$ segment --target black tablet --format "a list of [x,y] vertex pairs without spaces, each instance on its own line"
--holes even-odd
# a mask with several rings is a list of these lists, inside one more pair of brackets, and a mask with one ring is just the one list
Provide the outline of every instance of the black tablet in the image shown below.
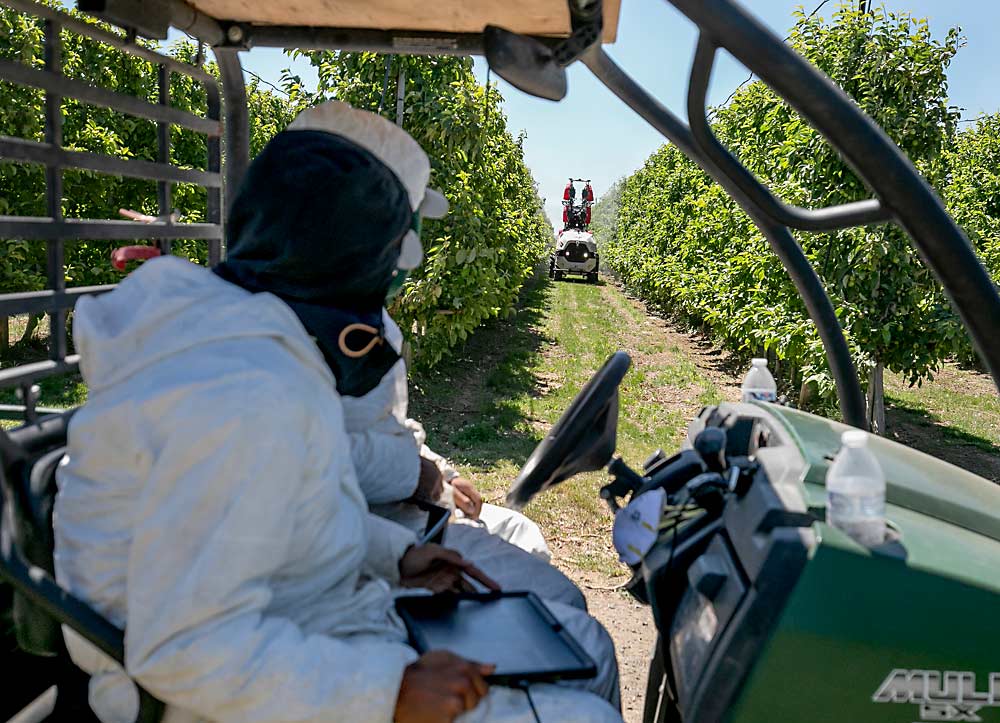
[[396,609],[408,628],[411,645],[420,653],[444,649],[470,660],[496,665],[496,670],[487,680],[492,683],[509,684],[590,678],[596,675],[596,664],[537,596],[529,592],[507,592],[478,594],[447,594],[397,598]]

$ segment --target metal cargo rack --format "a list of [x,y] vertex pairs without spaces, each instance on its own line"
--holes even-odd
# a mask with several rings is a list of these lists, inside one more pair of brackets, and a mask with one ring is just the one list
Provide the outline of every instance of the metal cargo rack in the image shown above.
[[[43,241],[47,251],[47,281],[45,290],[0,295],[0,318],[24,314],[48,314],[50,322],[47,360],[0,370],[0,388],[18,388],[22,404],[0,406],[0,415],[35,421],[37,414],[36,406],[38,379],[77,371],[79,356],[69,353],[66,329],[67,315],[81,296],[107,292],[113,285],[66,288],[64,255],[66,244],[84,240],[134,241],[153,240],[163,253],[170,253],[172,239],[207,240],[210,264],[220,260],[222,245],[222,105],[218,81],[204,69],[166,56],[139,43],[134,30],[121,34],[29,0],[2,0],[2,6],[40,19],[44,27],[44,68],[35,68],[10,59],[0,59],[0,80],[44,91],[44,142],[0,135],[0,161],[39,164],[45,167],[46,216],[0,216],[0,238]],[[127,220],[65,218],[62,209],[64,169],[77,169],[156,182],[158,215],[169,220],[149,223]],[[130,159],[98,153],[66,149],[63,144],[63,99],[70,99],[156,122],[157,161]],[[158,103],[98,87],[63,74],[61,64],[63,29],[84,36],[151,63],[157,70]],[[206,223],[174,223],[169,218],[173,183],[194,184],[207,190]],[[171,163],[170,126],[186,128],[204,136],[206,144],[206,170],[182,168]],[[201,116],[170,106],[170,74],[183,74],[202,84],[207,94],[207,115]]]

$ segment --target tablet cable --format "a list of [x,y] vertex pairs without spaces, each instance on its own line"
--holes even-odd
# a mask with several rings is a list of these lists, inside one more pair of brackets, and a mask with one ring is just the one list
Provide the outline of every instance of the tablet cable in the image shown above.
[[526,681],[519,681],[512,686],[522,690],[525,694],[536,723],[542,723],[529,689],[529,683]]

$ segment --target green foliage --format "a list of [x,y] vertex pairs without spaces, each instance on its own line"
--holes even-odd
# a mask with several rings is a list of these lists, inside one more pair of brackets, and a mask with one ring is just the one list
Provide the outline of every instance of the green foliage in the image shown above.
[[[671,145],[661,148],[627,182],[620,202],[618,235],[605,242],[605,259],[631,289],[706,329],[731,350],[747,357],[765,352],[785,362],[786,381],[815,380],[826,395],[833,391],[818,335],[788,277],[754,225],[723,190]],[[866,15],[842,6],[830,22],[798,13],[791,44],[826,73],[884,128],[932,184],[943,188],[947,179],[949,151],[956,133],[958,111],[948,105],[946,70],[961,41],[954,29],[940,43],[932,38],[926,21],[878,9]],[[931,375],[954,349],[960,333],[951,308],[901,230],[893,226],[877,226],[833,233],[796,235],[831,296],[861,371],[879,362],[914,382]],[[868,191],[822,137],[761,82],[739,90],[727,106],[717,110],[712,126],[722,141],[784,201],[812,208],[868,198]]]
[[[507,132],[498,90],[481,88],[475,81],[469,60],[452,58],[401,58],[407,70],[405,127],[421,143],[433,161],[432,183],[445,191],[453,208],[447,219],[425,224],[426,262],[405,287],[394,311],[405,331],[418,331],[413,340],[421,363],[432,364],[484,320],[508,311],[524,280],[538,260],[550,235],[530,173],[524,163],[522,141]],[[309,56],[321,75],[318,95],[307,94],[298,78],[285,75],[285,98],[271,92],[254,80],[248,84],[251,155],[255,154],[308,103],[333,96],[375,111],[382,92],[385,60],[382,56],[319,53]],[[68,99],[63,101],[64,147],[144,160],[156,159],[156,124]],[[158,76],[150,63],[64,30],[62,61],[65,74],[94,85],[156,102]],[[120,207],[157,214],[156,186],[153,182],[68,170],[64,172],[63,214],[68,217],[117,219]],[[0,214],[46,216],[44,168],[4,162],[0,166]],[[44,94],[0,82],[0,134],[40,141],[44,140]],[[0,292],[41,289],[45,285],[45,244],[0,240]],[[0,8],[0,57],[35,67],[43,67],[43,29],[40,20]],[[66,245],[67,281],[74,286],[113,283],[122,278],[108,263],[115,242],[89,241]],[[205,138],[193,131],[171,128],[171,160],[181,167],[205,169],[207,156]],[[204,87],[184,75],[171,76],[171,105],[202,115],[208,104]],[[172,184],[172,204],[188,222],[205,220],[206,191],[190,184]],[[208,257],[204,242],[175,241],[173,252],[204,264]],[[195,44],[181,41],[165,51],[189,63],[196,58]],[[386,105],[391,117],[395,107],[395,71]],[[209,62],[206,70],[217,76],[217,67]]]
[[[978,118],[976,123],[959,133],[949,153],[950,177],[943,189],[943,195],[949,212],[965,231],[991,274],[995,282],[1000,283],[1000,113]],[[963,335],[956,355],[959,360],[966,363],[979,363],[970,342]]]
[[[156,161],[156,123],[71,99],[63,99],[63,144],[65,148],[108,154],[124,158]],[[99,87],[158,102],[157,69],[147,61],[63,29],[61,58],[64,74]],[[118,210],[125,207],[156,215],[158,211],[155,182],[76,170],[63,171],[62,213],[68,218],[119,219]],[[41,166],[0,162],[0,214],[47,216],[44,170]],[[46,272],[45,244],[20,240],[0,240],[0,292],[36,290],[45,287]],[[0,81],[0,134],[38,141],[44,141],[44,94]],[[0,57],[38,68],[43,68],[43,28],[40,20],[0,7]],[[110,266],[110,252],[122,243],[96,240],[66,244],[67,284],[88,285],[116,283],[122,276]],[[251,152],[255,152],[294,116],[295,107],[253,82],[247,87],[251,127]],[[203,134],[171,126],[171,161],[180,167],[206,169],[207,147]],[[170,78],[171,106],[201,115],[206,114],[207,96],[203,85],[185,75],[173,73]],[[187,184],[172,184],[172,204],[186,222],[205,221],[207,196],[203,188]],[[182,239],[173,243],[174,253],[204,264],[207,260],[207,243]],[[177,42],[165,52],[186,62],[194,62],[198,50],[192,42]],[[206,70],[217,76],[216,65],[209,63]],[[139,41],[154,49],[156,44]]]
[[1000,113],[980,117],[976,123],[958,134],[950,155],[950,179],[942,191],[951,215],[965,230],[996,281],[1000,281]]
[[628,178],[620,178],[611,185],[608,189],[597,201],[592,210],[592,218],[590,229],[594,235],[600,249],[606,244],[618,240],[619,227],[618,220],[622,197]]
[[[308,54],[319,75],[318,100],[334,97],[370,111],[378,110],[385,89],[383,113],[395,121],[396,80],[402,62],[406,80],[403,126],[430,156],[432,167],[431,183],[448,197],[451,209],[444,219],[425,222],[422,233],[426,259],[413,274],[390,311],[410,338],[418,364],[431,366],[485,320],[508,312],[552,236],[532,177],[523,159],[523,135],[515,138],[508,132],[498,90],[492,86],[487,90],[476,83],[470,59],[449,57],[396,57],[392,61],[389,86],[385,86],[385,55],[321,52]],[[286,87],[294,94],[301,89],[296,78],[288,78]]]

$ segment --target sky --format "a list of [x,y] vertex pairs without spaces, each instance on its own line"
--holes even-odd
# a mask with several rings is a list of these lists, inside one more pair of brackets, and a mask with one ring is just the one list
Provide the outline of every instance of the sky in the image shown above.
[[[561,219],[561,192],[569,176],[591,178],[598,198],[614,181],[633,172],[664,142],[662,137],[619,101],[579,63],[568,69],[569,93],[560,104],[531,97],[498,80],[511,132],[526,131],[525,156],[545,200],[550,219]],[[608,53],[645,88],[683,118],[688,74],[696,37],[693,25],[664,0],[623,0],[617,41],[605,47]],[[884,0],[883,4],[892,11],[906,11],[917,17],[928,17],[934,37],[942,38],[949,27],[959,26],[966,41],[948,71],[951,103],[963,109],[963,119],[1000,110],[1000,87],[995,70],[1000,67],[1000,3],[996,0]],[[257,49],[243,55],[244,67],[275,83],[284,68],[290,67],[311,86],[316,76],[306,63],[292,61],[279,50]],[[745,0],[744,5],[783,38],[793,23],[792,12],[800,5],[811,12],[822,0]],[[719,104],[749,75],[742,65],[723,54],[715,66],[709,98],[710,104]],[[482,83],[487,73],[484,61],[476,59],[476,75]],[[829,17],[839,0],[830,0],[819,12]]]

